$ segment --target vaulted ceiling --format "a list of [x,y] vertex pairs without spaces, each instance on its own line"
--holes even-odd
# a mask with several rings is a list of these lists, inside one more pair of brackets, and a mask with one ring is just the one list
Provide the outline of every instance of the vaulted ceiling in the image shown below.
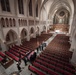
[[48,20],[53,21],[54,16],[59,9],[63,9],[62,10],[64,9],[68,11],[70,15],[70,20],[69,18],[70,22],[69,20],[69,25],[72,25],[73,18],[72,20],[74,13],[74,5],[73,0],[42,0],[41,11],[41,16],[40,14],[41,20]]

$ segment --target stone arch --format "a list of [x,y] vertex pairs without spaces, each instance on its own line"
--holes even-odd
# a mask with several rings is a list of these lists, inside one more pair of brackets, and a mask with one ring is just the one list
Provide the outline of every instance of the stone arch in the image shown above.
[[21,22],[20,24],[20,19],[18,21],[20,27]]
[[8,18],[5,18],[6,26],[7,27],[9,27],[9,22]]
[[21,18],[21,26],[23,26],[23,20]]
[[13,21],[13,26],[16,26],[16,22],[14,18]]
[[30,34],[33,34],[34,33],[34,29],[35,28],[31,27],[30,32]]
[[5,40],[6,40],[6,44],[9,46],[10,45],[16,44],[17,42],[17,37],[18,39],[17,33],[13,30],[12,29],[7,32]]
[[27,26],[27,20],[24,20],[24,26]]
[[23,27],[25,24],[25,20],[23,18]]
[[26,40],[27,40],[27,30],[24,28],[23,28],[20,35],[21,37],[21,41]]
[[11,18],[9,19],[10,27],[12,27],[12,19]]
[[5,19],[3,18],[1,18],[1,23],[2,27],[5,27]]

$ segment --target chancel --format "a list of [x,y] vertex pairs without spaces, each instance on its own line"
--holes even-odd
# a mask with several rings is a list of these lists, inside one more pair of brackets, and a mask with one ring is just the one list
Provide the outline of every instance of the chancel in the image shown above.
[[76,24],[76,0],[0,0],[0,75],[76,75]]

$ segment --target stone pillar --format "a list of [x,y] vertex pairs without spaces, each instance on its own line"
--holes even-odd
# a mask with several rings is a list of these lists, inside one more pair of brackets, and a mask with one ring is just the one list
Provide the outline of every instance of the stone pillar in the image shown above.
[[76,49],[74,49],[72,57],[71,62],[73,65],[76,65]]
[[7,46],[6,46],[4,37],[3,30],[1,26],[2,26],[0,21],[0,41],[1,47],[3,52],[7,50]]
[[71,32],[72,24],[73,18],[70,18],[70,21],[69,26],[70,24],[69,29],[69,35]]
[[69,50],[69,51],[73,51],[74,49],[73,45],[74,47],[74,43],[72,41],[71,46]]
[[20,37],[18,37],[18,45],[21,45],[22,44],[21,41]]
[[74,37],[73,36],[71,44],[70,51],[74,51],[75,48],[76,50],[76,38]]
[[27,41],[30,41],[30,33],[29,26],[29,22],[27,18],[27,22],[28,32],[27,37]]
[[35,31],[33,38],[36,38],[36,33]]
[[21,41],[21,39],[19,27],[18,18],[16,18],[16,25],[18,33],[18,38],[17,36],[18,41],[17,39],[18,43],[17,42],[18,45],[22,44]]
[[[18,18],[14,19],[16,20],[16,25],[18,37],[17,36],[18,41],[17,39],[18,43],[17,42],[18,45],[22,44],[21,41],[21,39],[19,27]],[[16,0],[15,6],[17,7],[15,7],[16,13],[17,18],[19,14],[18,4],[18,1]]]
[[6,45],[5,41],[3,42],[1,42],[1,44],[2,52],[7,51],[9,49]]
[[39,35],[40,37],[41,33],[39,30]]
[[46,27],[46,34],[48,30],[47,27],[46,25]]
[[27,24],[27,31],[28,29],[27,33],[28,31],[27,36],[27,41],[30,41],[30,37],[29,28],[29,14],[28,3],[30,1],[26,0],[26,12]]
[[[36,21],[34,20],[34,26],[35,28],[34,28],[34,35],[33,38],[36,38]],[[35,19],[35,18],[34,18]]]

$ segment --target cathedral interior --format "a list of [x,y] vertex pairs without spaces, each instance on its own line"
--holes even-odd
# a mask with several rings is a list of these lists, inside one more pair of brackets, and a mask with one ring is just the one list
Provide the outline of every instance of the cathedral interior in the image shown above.
[[76,75],[76,28],[75,30],[76,26],[76,0],[0,0],[0,75]]

